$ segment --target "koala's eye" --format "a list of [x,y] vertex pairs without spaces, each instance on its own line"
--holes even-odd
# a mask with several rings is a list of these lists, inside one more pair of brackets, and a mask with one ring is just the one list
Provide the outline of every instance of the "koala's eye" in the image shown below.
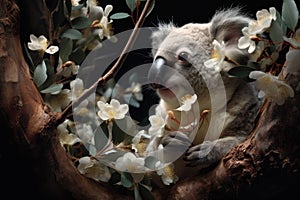
[[189,66],[192,65],[188,62],[189,56],[190,55],[186,52],[180,52],[177,56],[177,58],[180,63],[181,64],[185,66]]

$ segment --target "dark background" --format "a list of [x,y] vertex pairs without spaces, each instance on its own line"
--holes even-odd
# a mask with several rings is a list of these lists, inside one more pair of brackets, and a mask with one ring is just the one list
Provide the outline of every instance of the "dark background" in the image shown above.
[[[265,1],[261,0],[246,1],[230,0],[223,1],[217,0],[202,1],[192,0],[156,0],[154,9],[150,15],[146,19],[143,26],[156,26],[159,21],[165,22],[169,22],[171,21],[180,26],[186,23],[192,22],[197,23],[203,23],[208,22],[215,12],[216,10],[228,8],[238,6],[252,17],[255,18],[256,11],[263,9],[269,9],[269,7],[274,7],[281,12],[282,0]],[[109,4],[113,5],[114,8],[111,14],[118,12],[130,12],[126,5],[125,0],[107,0],[105,1],[99,1],[102,6]],[[122,30],[126,30],[131,27],[133,27],[130,19],[129,18],[120,20],[114,22],[120,25],[119,27],[115,27],[117,32]]]

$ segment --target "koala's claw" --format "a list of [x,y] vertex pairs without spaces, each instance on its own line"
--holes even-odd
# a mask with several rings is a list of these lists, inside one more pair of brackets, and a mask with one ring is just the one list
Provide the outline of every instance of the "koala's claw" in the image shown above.
[[213,148],[215,145],[215,143],[210,141],[204,141],[204,142],[198,145],[189,148],[185,155],[184,160],[190,163],[185,164],[190,167],[191,167],[203,164],[207,165],[212,163],[215,162],[215,152],[213,152]]

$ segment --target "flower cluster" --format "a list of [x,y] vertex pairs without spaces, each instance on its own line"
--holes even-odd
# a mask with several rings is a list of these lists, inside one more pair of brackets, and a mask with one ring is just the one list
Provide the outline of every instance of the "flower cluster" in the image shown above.
[[[242,50],[247,50],[252,60],[245,66],[240,67],[239,64],[231,60],[237,66],[228,71],[228,74],[238,77],[245,78],[245,74],[248,74],[247,79],[249,81],[256,81],[256,86],[259,91],[258,96],[260,98],[269,99],[280,105],[284,104],[285,100],[290,97],[294,97],[294,92],[293,88],[284,82],[282,74],[284,69],[287,73],[298,74],[300,73],[299,57],[300,53],[300,29],[296,30],[295,29],[298,19],[298,11],[296,6],[293,1],[284,1],[284,8],[292,8],[295,10],[284,9],[281,16],[273,6],[272,8],[259,10],[256,14],[257,19],[249,22],[247,26],[242,29],[243,36],[238,39],[238,48]],[[223,41],[219,41],[213,40],[213,49],[212,58],[204,63],[207,68],[211,68],[215,70],[221,71],[223,63],[226,59],[226,46]],[[290,49],[286,54],[286,62],[283,64],[277,63],[279,55],[284,48],[285,44]],[[290,31],[287,31],[287,26]]]
[[49,48],[49,42],[47,38],[43,35],[42,35],[37,38],[35,35],[31,34],[30,37],[30,42],[28,42],[28,48],[33,51],[38,51],[45,52],[51,54],[57,53],[56,52],[60,49],[56,46],[51,45]]

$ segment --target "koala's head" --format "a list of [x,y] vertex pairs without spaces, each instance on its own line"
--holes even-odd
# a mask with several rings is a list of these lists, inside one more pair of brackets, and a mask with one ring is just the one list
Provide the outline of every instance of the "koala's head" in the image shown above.
[[187,24],[181,27],[177,27],[172,24],[160,24],[157,31],[154,31],[152,35],[152,52],[154,61],[149,71],[148,76],[152,86],[163,100],[167,101],[176,96],[177,98],[188,93],[196,92],[199,95],[206,90],[206,85],[207,81],[214,81],[215,76],[225,75],[228,70],[234,66],[231,62],[225,62],[221,67],[221,71],[210,69],[204,66],[204,62],[211,58],[213,47],[212,43],[215,39],[220,43],[224,41],[226,52],[225,50],[226,57],[230,58],[241,64],[247,63],[248,55],[246,51],[237,48],[238,39],[242,36],[242,29],[248,24],[251,19],[246,16],[241,14],[239,8],[223,11],[219,11],[213,16],[211,21],[205,24],[193,23]]

